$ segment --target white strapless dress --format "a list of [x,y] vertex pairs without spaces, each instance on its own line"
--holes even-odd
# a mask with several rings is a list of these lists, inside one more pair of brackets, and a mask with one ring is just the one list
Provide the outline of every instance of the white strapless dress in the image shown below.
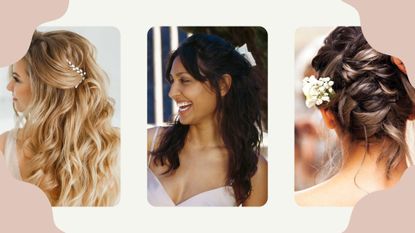
[[[147,195],[148,201],[151,205],[156,206],[236,206],[236,202],[233,190],[231,186],[225,186],[203,192],[195,195],[185,200],[180,203],[174,203],[168,194],[156,175],[152,171],[149,166],[151,161],[151,155],[148,162],[147,175]],[[151,147],[151,151],[153,150],[159,127],[157,128],[153,139]]]

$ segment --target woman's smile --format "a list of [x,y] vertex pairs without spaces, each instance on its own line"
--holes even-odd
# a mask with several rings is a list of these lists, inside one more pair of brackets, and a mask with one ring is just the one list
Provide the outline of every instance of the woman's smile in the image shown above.
[[187,71],[179,58],[175,58],[173,62],[170,74],[170,79],[171,85],[169,93],[169,97],[173,99],[177,104],[180,123],[189,125],[193,124],[197,124],[207,119],[212,120],[215,112],[216,104],[216,96],[215,94],[206,83],[197,80]]
[[179,109],[179,111],[178,109],[180,115],[182,115],[186,113],[191,108],[192,104],[191,102],[178,102],[177,105]]

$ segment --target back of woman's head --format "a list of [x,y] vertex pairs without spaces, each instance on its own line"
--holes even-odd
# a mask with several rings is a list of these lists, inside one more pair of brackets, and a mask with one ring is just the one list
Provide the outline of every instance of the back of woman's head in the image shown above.
[[[35,31],[28,51],[23,59],[27,62],[27,71],[31,80],[33,97],[31,115],[37,108],[48,107],[53,107],[53,105],[66,105],[68,109],[73,107],[77,108],[92,102],[97,99],[108,99],[107,94],[107,77],[103,70],[96,64],[95,48],[87,39],[73,32],[64,31],[39,32]],[[83,75],[79,73],[71,67],[71,64],[85,72]],[[92,106],[98,108],[99,106]]]
[[[96,62],[94,46],[85,38],[75,33],[67,31],[52,31],[50,32],[35,32],[28,51],[23,59],[27,65],[26,69],[31,83],[32,95],[31,103],[25,112],[27,120],[22,130],[24,138],[23,147],[30,157],[28,181],[41,187],[54,205],[110,205],[118,194],[118,156],[119,132],[111,126],[111,120],[114,111],[112,99],[107,95],[107,77],[105,73]],[[76,68],[81,69],[83,73],[79,72]]]
[[[195,34],[187,39],[180,46],[169,58],[166,71],[166,78],[170,81],[170,72],[175,58],[179,58],[187,71],[198,81],[209,83],[211,88],[216,94],[216,116],[219,131],[229,154],[228,183],[233,185],[237,200],[240,204],[248,197],[251,190],[250,179],[256,170],[260,143],[262,139],[262,130],[259,93],[260,88],[253,65],[245,56],[236,51],[233,45],[219,37],[213,35]],[[179,166],[178,153],[183,146],[188,127],[182,124],[176,119],[175,124],[166,131],[158,149],[154,154],[157,160],[167,160],[172,171]],[[225,94],[221,94],[224,82],[225,76],[230,77],[229,88]]]
[[408,79],[391,61],[390,56],[382,54],[370,47],[363,35],[360,27],[337,27],[325,40],[324,45],[312,61],[312,65],[317,72],[319,77],[330,77],[333,82],[334,96],[329,103],[323,104],[322,108],[328,108],[334,115],[342,135],[347,137],[353,143],[358,142],[375,143],[384,143],[384,152],[377,159],[386,163],[386,176],[407,155],[407,146],[405,142],[405,132],[406,122],[412,110],[413,103],[410,96],[413,92],[409,85]]

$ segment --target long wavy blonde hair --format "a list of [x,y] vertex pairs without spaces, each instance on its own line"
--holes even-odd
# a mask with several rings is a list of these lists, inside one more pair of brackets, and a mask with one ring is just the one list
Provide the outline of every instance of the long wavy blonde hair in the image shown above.
[[[28,161],[27,167],[29,174],[24,180],[40,187],[47,195],[52,205],[65,206],[105,206],[114,204],[118,200],[119,190],[119,130],[111,126],[111,121],[114,111],[113,101],[107,94],[107,87],[108,77],[96,62],[95,53],[95,47],[85,38],[75,33],[66,31],[39,32],[35,31],[28,51],[23,59],[27,64],[27,73],[31,82],[32,100],[25,113],[26,123],[19,133],[18,143]],[[82,82],[82,76],[70,68],[68,61],[86,72],[85,78]]]

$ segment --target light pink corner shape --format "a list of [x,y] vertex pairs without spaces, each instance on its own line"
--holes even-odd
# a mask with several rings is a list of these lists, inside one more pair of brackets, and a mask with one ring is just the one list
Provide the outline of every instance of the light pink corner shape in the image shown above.
[[415,87],[415,29],[414,25],[415,19],[415,1],[411,0],[343,0],[347,3],[354,7],[359,13],[363,32],[367,41],[373,48],[382,53],[394,56],[400,58],[405,64],[409,79],[413,87]]
[[34,30],[42,23],[56,19],[62,16],[67,10],[69,0],[0,0],[0,9],[2,9],[0,15],[0,67],[7,66],[17,61],[24,56],[28,49]]
[[33,185],[15,180],[11,176],[8,171],[2,154],[0,154],[0,223],[0,232],[26,233],[29,232],[56,233],[62,232],[54,225],[52,210],[49,201],[43,192],[37,187]]
[[406,171],[399,182],[392,188],[385,190],[372,193],[361,199],[356,205],[353,210],[349,225],[344,233],[359,233],[363,232],[390,233],[396,232],[403,233],[415,232],[414,215],[415,217],[415,167],[409,167]]

